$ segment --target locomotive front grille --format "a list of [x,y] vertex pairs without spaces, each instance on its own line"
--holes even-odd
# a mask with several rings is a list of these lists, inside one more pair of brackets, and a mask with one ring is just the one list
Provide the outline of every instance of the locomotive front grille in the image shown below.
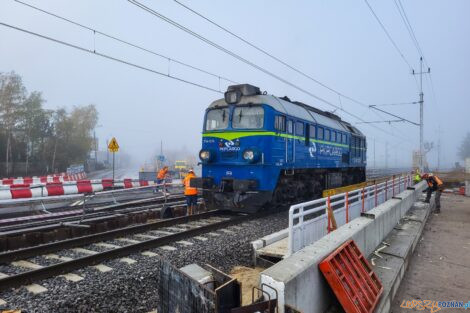
[[236,151],[224,151],[226,152],[221,152],[221,158],[224,159],[236,159],[238,156],[238,152]]

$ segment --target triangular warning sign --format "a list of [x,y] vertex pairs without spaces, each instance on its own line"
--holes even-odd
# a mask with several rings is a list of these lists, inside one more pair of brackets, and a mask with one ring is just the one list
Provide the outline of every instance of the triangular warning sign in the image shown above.
[[115,138],[114,136],[109,143],[108,146],[109,151],[112,152],[117,152],[119,150],[119,146],[116,139]]

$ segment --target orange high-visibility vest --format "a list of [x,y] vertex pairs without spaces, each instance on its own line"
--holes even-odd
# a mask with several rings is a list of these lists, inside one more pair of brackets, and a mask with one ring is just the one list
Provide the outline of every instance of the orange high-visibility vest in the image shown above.
[[443,184],[443,183],[439,178],[438,176],[434,175],[432,177],[431,175],[427,181],[429,187],[433,187],[433,182],[432,184],[431,178],[433,178],[436,182],[438,186],[442,186]]
[[168,171],[168,169],[164,169],[162,168],[159,172],[157,176],[157,179],[164,179]]
[[185,188],[184,193],[184,195],[197,195],[198,191],[197,188],[191,187],[190,186],[190,180],[195,177],[196,177],[195,174],[191,173],[188,173],[186,177],[184,178],[183,183]]

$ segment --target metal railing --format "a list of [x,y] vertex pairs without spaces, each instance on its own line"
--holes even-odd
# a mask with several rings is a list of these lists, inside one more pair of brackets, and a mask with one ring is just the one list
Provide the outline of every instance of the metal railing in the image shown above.
[[363,213],[368,211],[385,202],[406,189],[412,185],[412,177],[408,176],[393,177],[385,182],[347,192],[332,196],[297,204],[291,206],[289,212],[289,221],[288,256],[318,240],[332,231],[330,217],[327,212],[330,207],[333,211],[337,227],[341,226],[358,217]]

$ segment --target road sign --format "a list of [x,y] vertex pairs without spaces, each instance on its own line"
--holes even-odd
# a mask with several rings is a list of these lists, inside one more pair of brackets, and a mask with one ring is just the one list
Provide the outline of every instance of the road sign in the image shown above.
[[111,152],[118,152],[119,148],[119,146],[116,139],[115,138],[114,136],[109,143],[108,146],[108,150]]

